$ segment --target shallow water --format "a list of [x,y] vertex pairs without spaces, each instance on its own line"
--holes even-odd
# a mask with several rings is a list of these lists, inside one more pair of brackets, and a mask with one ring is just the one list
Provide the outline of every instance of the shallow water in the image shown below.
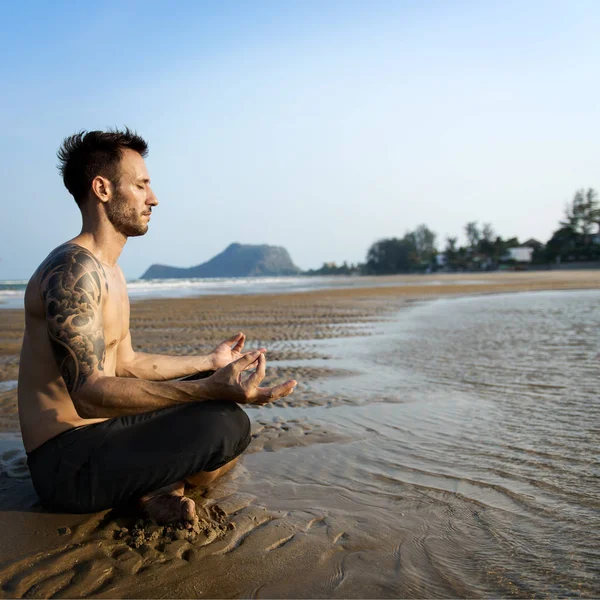
[[[338,582],[312,591],[333,596],[600,596],[600,403],[598,399],[600,295],[598,291],[512,294],[437,300],[403,309],[393,320],[374,326],[372,337],[322,342],[342,366],[359,370],[361,375],[323,382],[321,392],[351,400],[359,405],[306,409],[301,413],[311,421],[329,425],[357,441],[316,446],[263,457],[253,466],[273,482],[266,497],[258,482],[256,492],[265,505],[285,510],[318,507],[344,524],[347,540],[342,571],[328,575]],[[284,418],[298,417],[299,409],[273,409]],[[276,595],[285,589],[272,586],[265,591]]]

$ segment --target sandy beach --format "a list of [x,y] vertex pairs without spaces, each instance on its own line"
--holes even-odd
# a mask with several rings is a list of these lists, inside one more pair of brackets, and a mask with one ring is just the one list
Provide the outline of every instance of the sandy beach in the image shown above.
[[[253,441],[240,465],[204,493],[191,493],[203,515],[203,529],[192,534],[142,521],[134,514],[113,510],[91,515],[50,514],[40,506],[32,487],[19,434],[16,391],[23,311],[0,309],[0,520],[3,534],[0,546],[0,597],[134,597],[455,597],[600,595],[600,588],[589,565],[600,565],[600,555],[589,555],[597,539],[587,538],[584,546],[565,551],[564,573],[550,546],[540,561],[549,566],[546,574],[534,563],[520,580],[518,563],[530,552],[517,532],[509,542],[513,555],[501,544],[506,531],[531,531],[532,547],[542,526],[533,526],[538,505],[554,511],[564,488],[526,472],[518,456],[513,470],[495,465],[482,474],[457,472],[470,462],[465,450],[452,449],[456,461],[428,458],[431,447],[446,444],[459,420],[464,428],[456,436],[481,444],[479,433],[464,424],[480,422],[493,428],[497,387],[508,395],[516,378],[532,396],[544,394],[533,367],[520,378],[519,363],[508,362],[492,382],[479,378],[480,363],[458,377],[456,364],[470,365],[457,355],[454,365],[451,351],[438,362],[445,367],[417,382],[386,368],[387,339],[408,339],[411,323],[400,323],[398,316],[445,298],[493,298],[515,292],[600,290],[600,270],[492,273],[461,275],[386,277],[386,287],[369,287],[288,294],[144,300],[133,302],[131,327],[135,349],[178,355],[204,353],[239,330],[246,334],[249,348],[267,346],[269,384],[295,377],[299,384],[294,394],[273,406],[247,409],[253,423]],[[401,360],[407,370],[422,350],[426,357],[439,350],[422,349],[432,338],[425,339]],[[577,502],[593,515],[600,507],[586,488]],[[525,311],[516,305],[507,319],[517,334]],[[595,347],[581,346],[578,359],[585,366],[597,355]],[[436,408],[424,418],[415,399],[424,395]],[[580,467],[598,482],[598,463],[591,459]],[[392,427],[396,432],[378,447],[376,438]],[[553,468],[551,451],[535,459]],[[479,455],[489,457],[497,450],[477,445]],[[458,416],[474,396],[479,402],[468,407],[468,418]],[[581,382],[593,381],[595,373],[582,370]],[[593,423],[599,415],[597,405],[585,418]],[[427,437],[419,438],[419,423],[427,422]],[[576,538],[579,523],[563,525]],[[545,375],[547,386],[565,387]],[[539,295],[553,307],[554,296]],[[359,357],[369,343],[369,359]],[[504,305],[495,303],[494,310],[500,315]],[[505,448],[493,461],[508,456]],[[517,452],[527,452],[525,441]]]

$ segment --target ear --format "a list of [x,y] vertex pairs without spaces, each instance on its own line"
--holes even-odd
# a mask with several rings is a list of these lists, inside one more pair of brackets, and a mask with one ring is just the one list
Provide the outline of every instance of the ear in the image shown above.
[[102,202],[107,202],[111,197],[113,192],[112,183],[107,178],[100,176],[96,176],[92,181],[91,187],[92,193]]

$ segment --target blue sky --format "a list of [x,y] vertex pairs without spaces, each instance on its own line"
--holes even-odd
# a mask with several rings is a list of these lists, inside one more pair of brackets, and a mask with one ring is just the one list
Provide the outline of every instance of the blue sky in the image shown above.
[[189,266],[206,261],[232,242],[282,244],[301,268],[316,268],[324,261],[363,261],[370,244],[383,237],[398,236],[424,222],[438,234],[441,247],[447,235],[460,235],[466,221],[490,222],[501,236],[547,240],[559,222],[565,202],[581,187],[600,187],[600,80],[600,2],[592,1],[428,1],[278,1],[264,2],[4,2],[0,8],[0,78],[2,213],[0,224],[0,279],[27,278],[52,248],[80,232],[79,212],[56,171],[56,151],[62,139],[76,130],[129,125],[150,142],[148,164],[159,201],[147,236],[128,241],[120,262],[128,278],[138,277],[152,262]]

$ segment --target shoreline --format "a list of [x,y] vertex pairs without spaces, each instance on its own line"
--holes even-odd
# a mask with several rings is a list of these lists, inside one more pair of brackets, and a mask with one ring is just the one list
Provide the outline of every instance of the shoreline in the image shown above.
[[[241,287],[225,288],[221,291],[200,292],[196,293],[188,288],[173,292],[174,296],[164,291],[155,295],[151,291],[146,295],[136,293],[134,288],[130,290],[131,303],[149,300],[196,299],[204,297],[243,296],[263,296],[318,293],[332,291],[343,293],[364,289],[381,289],[396,288],[396,292],[418,288],[431,288],[441,290],[448,286],[465,285],[489,286],[502,285],[519,285],[523,281],[537,281],[556,282],[549,284],[561,286],[561,281],[569,286],[580,280],[585,287],[592,281],[600,281],[600,269],[551,269],[549,270],[473,272],[451,273],[412,274],[343,276],[303,277],[308,282],[326,279],[328,283],[325,287],[295,288],[288,292],[266,286],[268,291],[258,291],[262,278],[241,278],[254,284],[245,291],[238,292]],[[158,283],[169,283],[169,288],[176,291],[178,282],[186,282],[186,279],[167,279]],[[0,310],[21,311],[21,306],[7,306],[0,300]],[[286,277],[278,277],[280,283],[285,284]],[[131,280],[128,284],[136,284],[144,280]]]
[[[181,354],[207,351],[237,331],[244,331],[250,344],[259,345],[266,343],[348,335],[345,327],[355,316],[356,322],[379,318],[393,308],[411,302],[436,298],[538,291],[583,290],[600,289],[600,271],[578,271],[559,270],[528,272],[497,272],[468,275],[477,283],[454,283],[447,285],[431,285],[435,281],[459,282],[465,278],[460,274],[382,276],[376,280],[386,284],[368,287],[332,288],[284,293],[246,294],[223,295],[218,294],[176,298],[135,298],[131,300],[131,327],[134,349],[142,351]],[[0,309],[0,382],[16,380],[18,373],[18,360],[24,324],[24,311],[21,307]],[[160,328],[180,331],[185,342],[171,334],[161,341],[156,334]],[[285,319],[272,318],[283,311],[288,313]],[[290,321],[298,319],[297,327],[290,327]],[[192,340],[187,335],[193,330],[195,335]],[[333,318],[332,324],[326,320],[329,315]]]

